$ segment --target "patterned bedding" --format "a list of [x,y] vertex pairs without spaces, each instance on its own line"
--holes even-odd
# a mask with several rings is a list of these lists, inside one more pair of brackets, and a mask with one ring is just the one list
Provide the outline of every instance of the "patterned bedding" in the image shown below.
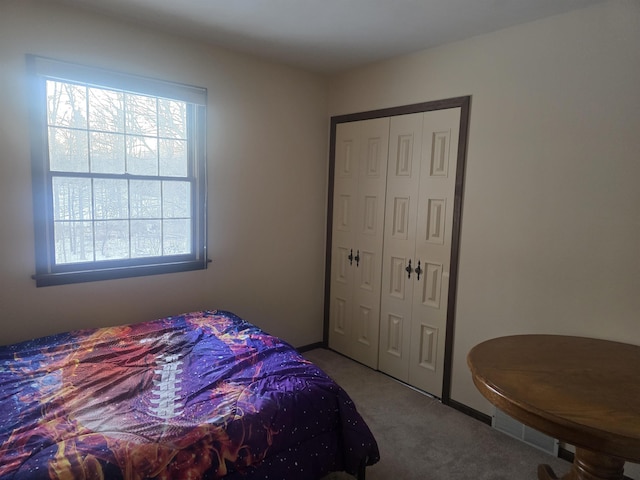
[[220,311],[203,311],[125,326],[78,331],[41,338],[0,348],[0,479],[215,479],[316,479],[334,470],[355,473],[362,467],[379,461],[377,443],[347,394],[318,367],[301,357],[292,347],[231,313]]

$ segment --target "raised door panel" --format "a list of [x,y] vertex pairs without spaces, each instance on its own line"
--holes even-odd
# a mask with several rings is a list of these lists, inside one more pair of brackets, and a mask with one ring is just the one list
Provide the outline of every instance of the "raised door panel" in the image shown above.
[[413,262],[411,268],[411,274],[406,270],[414,259],[418,194],[422,141],[422,113],[391,117],[389,147],[389,157],[387,169],[387,183],[381,300],[379,356],[379,369],[384,372],[406,382],[409,374],[410,344],[413,289]]

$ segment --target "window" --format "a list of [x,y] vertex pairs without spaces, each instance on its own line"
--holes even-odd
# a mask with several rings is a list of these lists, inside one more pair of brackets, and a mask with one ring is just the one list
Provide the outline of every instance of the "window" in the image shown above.
[[205,119],[206,89],[101,70],[28,55],[27,61],[33,82],[32,105],[32,161],[36,247],[36,284],[42,286],[199,269],[206,268],[206,214]]

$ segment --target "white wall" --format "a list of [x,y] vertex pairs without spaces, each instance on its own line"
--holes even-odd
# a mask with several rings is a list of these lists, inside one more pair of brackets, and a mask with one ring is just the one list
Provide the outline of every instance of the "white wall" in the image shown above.
[[[77,10],[29,0],[3,0],[0,4],[0,246],[0,345],[68,329],[135,322],[203,308],[227,308],[299,347],[322,340],[327,137],[326,86],[324,79],[312,74],[222,50]],[[24,54],[29,53],[200,86],[208,88],[209,254],[213,261],[208,270],[44,288],[37,288],[30,276],[35,272],[29,138]]]
[[637,292],[640,275],[640,2],[620,0],[541,20],[347,72],[331,79],[329,98],[331,116],[465,95],[472,95],[466,177],[463,210],[452,386],[452,399],[488,414],[491,406],[474,388],[466,363],[466,354],[476,344],[491,337],[519,333],[555,333],[599,337],[640,344],[640,296]]

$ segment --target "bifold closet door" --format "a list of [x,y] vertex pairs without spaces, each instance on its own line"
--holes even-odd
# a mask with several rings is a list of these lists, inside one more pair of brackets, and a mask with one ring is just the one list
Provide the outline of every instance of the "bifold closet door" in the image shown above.
[[379,369],[420,389],[441,398],[442,393],[445,335],[446,329],[457,155],[460,117],[460,108],[454,108],[400,116],[391,118],[389,148],[381,299]]
[[373,368],[378,368],[380,298],[382,263],[382,253],[389,129],[389,118],[376,119],[337,124],[336,131],[330,293],[329,344],[331,348]]

